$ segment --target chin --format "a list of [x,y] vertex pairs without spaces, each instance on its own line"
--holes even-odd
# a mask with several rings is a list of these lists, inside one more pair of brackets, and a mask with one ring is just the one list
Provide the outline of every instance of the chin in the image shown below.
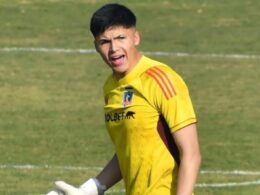
[[114,71],[120,73],[128,72],[127,71],[127,67],[125,65],[121,65],[121,66],[114,67]]
[[127,73],[127,71],[123,70],[118,70],[114,69],[113,71],[116,76],[116,77],[120,78],[124,77]]

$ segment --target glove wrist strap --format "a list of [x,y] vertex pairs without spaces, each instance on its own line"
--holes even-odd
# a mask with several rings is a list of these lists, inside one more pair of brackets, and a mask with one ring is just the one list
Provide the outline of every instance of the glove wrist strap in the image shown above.
[[106,190],[107,190],[107,187],[106,186],[101,184],[97,178],[90,178],[90,179],[85,182],[85,183],[80,186],[80,189],[84,192],[86,193],[84,194],[103,195]]
[[92,178],[94,181],[97,187],[98,191],[98,195],[103,195],[104,193],[107,189],[106,185],[102,185],[98,179],[96,178]]

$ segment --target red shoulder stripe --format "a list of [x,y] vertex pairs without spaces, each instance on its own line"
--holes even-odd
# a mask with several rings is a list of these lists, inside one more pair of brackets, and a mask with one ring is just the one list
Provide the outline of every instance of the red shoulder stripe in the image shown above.
[[177,94],[174,88],[172,83],[166,73],[161,70],[158,67],[154,67],[147,71],[147,75],[149,73],[150,76],[157,82],[164,93],[164,94],[167,100]]
[[166,88],[169,95],[171,97],[173,96],[174,92],[172,94],[172,92],[166,82],[167,80],[169,83],[169,80],[166,74],[164,73],[159,69],[155,67],[152,69],[150,70],[155,73],[161,80],[163,83],[165,88]]
[[167,77],[166,73],[161,70],[157,67],[154,67],[154,69],[155,69],[161,73],[162,74],[163,74],[171,88],[172,91],[175,96],[176,94],[176,92],[174,87],[168,76]]
[[154,71],[150,70],[146,72],[148,76],[152,77],[157,83],[160,87],[163,93],[167,100],[168,98],[169,100],[169,97],[166,92],[164,88],[161,83],[157,77],[153,72]]

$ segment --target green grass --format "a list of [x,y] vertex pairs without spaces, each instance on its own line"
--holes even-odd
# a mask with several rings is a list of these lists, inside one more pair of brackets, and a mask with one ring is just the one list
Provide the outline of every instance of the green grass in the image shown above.
[[[113,147],[106,132],[103,120],[103,108],[102,85],[110,71],[97,54],[77,54],[29,52],[0,52],[0,165],[37,165],[41,167],[37,169],[17,169],[10,167],[0,169],[0,194],[42,194],[51,189],[53,181],[61,179],[78,186],[88,178],[98,173],[98,169],[80,170],[73,170],[49,168],[42,168],[46,164],[51,166],[96,167],[103,167],[113,154]],[[205,57],[151,56],[154,58],[169,64],[181,74],[188,84],[199,121],[198,126],[203,157],[202,170],[239,170],[260,171],[260,139],[258,131],[260,127],[259,59],[240,59]],[[144,51],[158,51],[181,52],[196,54],[235,54],[259,55],[260,47],[258,43],[259,25],[259,1],[198,1],[155,1],[147,0],[145,1],[118,1],[124,2],[135,11],[139,19],[138,26],[142,35],[142,43],[140,49]],[[52,1],[28,0],[0,0],[0,48],[10,47],[83,48],[93,48],[91,35],[88,31],[89,18],[94,10],[107,1],[59,0]],[[255,186],[222,188],[197,188],[197,194],[202,195],[260,194],[260,185]],[[198,183],[221,183],[259,180],[259,176],[212,175],[199,175]],[[122,190],[122,182],[113,188]]]

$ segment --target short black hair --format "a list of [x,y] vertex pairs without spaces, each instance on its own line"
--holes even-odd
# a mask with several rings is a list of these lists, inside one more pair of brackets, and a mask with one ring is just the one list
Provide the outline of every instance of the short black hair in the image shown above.
[[90,30],[92,33],[94,37],[95,37],[102,33],[109,28],[113,26],[122,26],[126,28],[135,27],[136,25],[136,17],[132,11],[128,8],[126,6],[114,3],[112,4],[107,4],[103,6],[94,13],[91,19],[90,24]]

